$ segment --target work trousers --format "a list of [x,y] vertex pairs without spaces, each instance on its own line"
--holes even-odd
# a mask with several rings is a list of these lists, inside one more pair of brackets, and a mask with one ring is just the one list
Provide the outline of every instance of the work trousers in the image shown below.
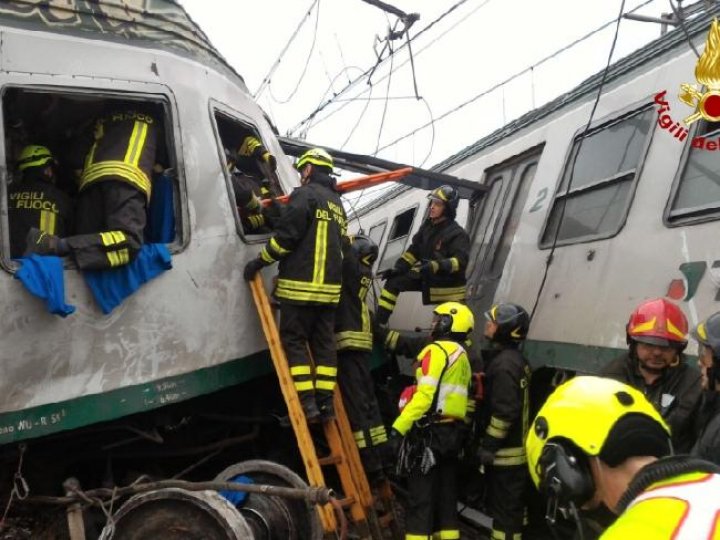
[[142,246],[144,229],[147,221],[146,207],[147,203],[145,195],[128,183],[120,180],[102,180],[94,183],[79,193],[77,202],[76,235],[67,238],[68,248],[80,270],[100,270],[125,265],[134,259]]
[[408,291],[422,291],[422,280],[418,277],[413,277],[409,274],[402,275],[394,276],[387,280],[381,292],[380,298],[378,302],[378,310],[376,319],[379,324],[386,324],[395,308],[399,294]]
[[332,399],[337,377],[337,361],[334,328],[336,309],[334,305],[298,305],[281,301],[280,335],[296,390],[301,398],[306,393],[312,394],[317,391],[319,401]]
[[356,350],[344,349],[338,351],[338,382],[346,411],[360,455],[366,473],[371,476],[381,471],[386,464],[386,450],[387,434],[380,412],[369,367],[371,352]]
[[461,428],[456,421],[452,423],[434,425],[428,428],[433,430],[432,447],[436,463],[425,475],[417,468],[409,472],[407,480],[409,499],[406,511],[406,540],[418,540],[431,538],[439,538],[445,540],[460,539],[457,511],[458,491],[458,453],[462,443]]
[[519,465],[515,466],[491,466],[486,468],[486,473],[488,485],[487,500],[487,507],[493,519],[491,536],[491,540],[521,540],[523,527],[526,519],[526,511],[525,494],[528,487],[529,473],[526,465]]

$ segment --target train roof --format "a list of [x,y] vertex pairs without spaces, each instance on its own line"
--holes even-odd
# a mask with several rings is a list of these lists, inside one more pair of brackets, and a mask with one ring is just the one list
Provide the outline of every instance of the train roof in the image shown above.
[[52,32],[131,45],[143,48],[161,49],[196,60],[217,70],[232,78],[237,78],[245,86],[242,76],[236,72],[214,47],[208,38],[180,4],[174,0],[73,0],[65,2],[33,2],[23,0],[15,2],[0,2],[0,26],[19,28],[34,31]]
[[[442,171],[458,163],[503,139],[534,123],[543,119],[562,108],[580,100],[597,90],[603,78],[604,69],[590,77],[568,92],[563,94],[541,107],[534,109],[500,128],[432,167],[432,170]],[[677,47],[689,47],[684,30],[680,26],[614,63],[609,68],[605,82],[606,85],[662,56]],[[685,22],[685,28],[690,36],[706,35],[714,14],[705,13]]]

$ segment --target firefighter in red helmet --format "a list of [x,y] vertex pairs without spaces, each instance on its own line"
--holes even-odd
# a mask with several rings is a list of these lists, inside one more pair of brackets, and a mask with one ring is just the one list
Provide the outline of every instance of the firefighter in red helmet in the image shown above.
[[663,298],[644,301],[632,313],[626,327],[629,351],[612,361],[601,371],[602,375],[624,382],[642,391],[670,426],[674,448],[677,453],[689,452],[693,442],[693,418],[699,406],[701,395],[701,375],[687,363],[683,352],[687,344],[688,322],[680,307]]

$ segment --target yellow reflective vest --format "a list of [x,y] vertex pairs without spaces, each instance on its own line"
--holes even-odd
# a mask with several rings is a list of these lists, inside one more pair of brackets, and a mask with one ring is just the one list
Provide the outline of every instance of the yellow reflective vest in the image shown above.
[[[429,420],[463,420],[466,414],[469,388],[472,374],[469,360],[466,352],[462,346],[452,341],[438,340],[424,347],[417,358],[419,365],[416,371],[417,388],[412,398],[395,421],[392,427],[404,436],[415,423],[426,415],[430,416]],[[436,394],[437,398],[434,410],[430,410]]]
[[625,511],[605,533],[601,536],[601,540],[627,540],[631,539],[654,540],[720,540],[720,475],[702,472],[693,472],[679,475],[653,484],[632,500]]

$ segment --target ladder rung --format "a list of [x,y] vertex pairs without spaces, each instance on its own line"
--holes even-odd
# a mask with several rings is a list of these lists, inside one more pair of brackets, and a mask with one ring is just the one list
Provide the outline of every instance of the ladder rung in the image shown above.
[[340,464],[343,460],[342,456],[336,455],[330,455],[326,457],[320,458],[319,457],[318,461],[321,466],[332,465]]
[[346,508],[350,506],[355,503],[355,498],[351,496],[338,500],[341,507]]

